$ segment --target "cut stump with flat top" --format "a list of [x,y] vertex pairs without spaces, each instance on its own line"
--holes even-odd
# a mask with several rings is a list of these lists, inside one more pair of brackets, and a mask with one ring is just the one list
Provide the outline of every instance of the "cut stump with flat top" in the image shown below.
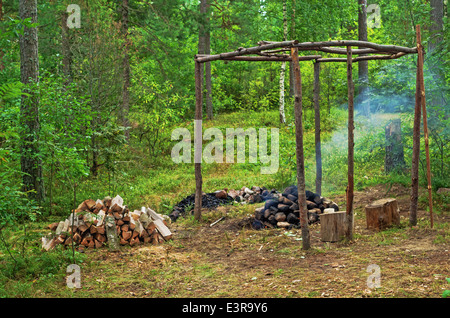
[[327,242],[337,242],[341,240],[345,237],[347,223],[346,211],[338,211],[336,212],[324,213],[320,215],[321,231],[321,240]]
[[386,198],[375,201],[365,206],[366,219],[367,225],[367,229],[375,230],[379,231],[387,228],[392,225],[399,225],[400,221],[398,205],[396,199],[390,198]]

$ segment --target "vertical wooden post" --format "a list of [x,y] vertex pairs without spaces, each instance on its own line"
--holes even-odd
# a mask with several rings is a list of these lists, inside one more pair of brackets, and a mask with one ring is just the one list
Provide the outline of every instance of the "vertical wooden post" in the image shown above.
[[411,174],[411,197],[410,208],[409,223],[412,227],[417,224],[418,193],[418,175],[419,167],[420,145],[420,125],[421,107],[422,101],[421,86],[422,88],[421,81],[420,71],[424,67],[420,65],[423,61],[420,56],[421,44],[421,40],[420,27],[416,25],[416,38],[418,50],[417,68],[416,77],[415,111],[414,115],[413,138],[412,163]]
[[347,200],[346,208],[347,216],[347,231],[346,236],[350,241],[353,237],[353,209],[354,187],[354,86],[352,76],[352,55],[351,46],[347,46],[347,74],[348,96],[348,173]]
[[[194,135],[195,140],[194,145],[194,158],[195,174],[196,188],[195,197],[194,218],[199,221],[201,217],[202,199],[202,183],[201,164],[202,152],[201,131],[202,109],[202,103],[203,105],[202,96],[202,64],[196,61],[195,64],[195,87],[196,105],[195,112]],[[200,129],[195,129],[198,128],[197,124],[200,124]],[[198,130],[200,130],[200,136],[198,136]],[[200,143],[198,140],[200,137]]]
[[431,168],[429,150],[429,142],[427,121],[426,100],[425,96],[424,79],[424,69],[423,71],[424,63],[424,49],[421,42],[420,29],[420,25],[416,25],[416,31],[418,35],[418,40],[417,44],[418,52],[418,69],[420,81],[419,80],[420,85],[421,105],[422,105],[423,123],[424,137],[426,156],[427,173],[428,191],[429,198],[428,199],[429,203],[430,215],[430,221],[431,229],[433,226],[433,209],[432,198],[431,175]]
[[296,140],[297,179],[298,199],[300,214],[300,220],[302,235],[302,247],[306,250],[310,248],[310,240],[307,211],[305,186],[304,163],[303,138],[302,115],[302,97],[301,76],[298,53],[298,48],[291,48],[291,53],[294,77],[294,102],[295,118]]
[[320,62],[314,62],[314,88],[313,93],[315,116],[315,145],[316,167],[316,182],[315,180],[316,192],[317,194],[321,195],[322,175],[322,170],[321,147],[321,141],[320,137],[321,133],[320,122],[320,105],[319,101],[320,95]]

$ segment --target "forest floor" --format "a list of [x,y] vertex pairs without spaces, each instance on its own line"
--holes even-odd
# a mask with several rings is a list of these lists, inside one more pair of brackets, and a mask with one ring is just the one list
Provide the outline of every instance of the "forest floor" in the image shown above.
[[[418,213],[418,226],[412,227],[408,226],[409,188],[395,184],[373,186],[355,193],[355,225],[354,238],[351,242],[329,243],[320,241],[320,224],[310,225],[311,249],[303,251],[300,230],[270,229],[254,230],[248,225],[257,205],[224,206],[210,211],[205,210],[203,222],[180,220],[169,225],[174,234],[173,240],[157,246],[143,245],[136,247],[123,247],[120,253],[109,252],[107,248],[96,250],[86,250],[86,257],[81,266],[81,288],[67,288],[65,278],[42,290],[35,290],[34,297],[128,297],[197,298],[240,297],[244,298],[333,297],[341,298],[360,297],[388,298],[392,297],[413,298],[440,298],[443,292],[450,287],[446,280],[450,275],[450,215],[448,211],[434,214],[434,227],[430,228],[429,213],[421,209]],[[401,226],[377,232],[367,230],[365,224],[364,206],[374,200],[388,197],[396,198],[400,207]],[[369,282],[376,283],[372,278],[376,271],[369,269],[372,264],[379,266],[380,281],[377,288],[370,288]],[[345,206],[345,194],[331,198],[341,206]],[[225,215],[224,219],[211,227],[210,223]]]

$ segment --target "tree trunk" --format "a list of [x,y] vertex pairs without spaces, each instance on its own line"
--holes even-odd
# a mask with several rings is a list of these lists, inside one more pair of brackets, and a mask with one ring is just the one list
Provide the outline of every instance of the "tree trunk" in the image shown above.
[[[199,35],[198,54],[210,54],[210,27],[209,20],[210,22],[209,13],[210,5],[207,0],[200,0],[200,14]],[[211,68],[211,62],[206,62],[202,68],[204,67],[204,73],[205,89],[206,89],[204,93],[205,97],[207,120],[213,119],[212,98]]]
[[[0,71],[4,70],[5,66],[3,61],[4,53],[1,49],[0,52]],[[0,22],[3,21],[3,0],[0,0]]]
[[[418,183],[419,167],[420,145],[420,129],[422,97],[421,90],[421,80],[420,71],[423,67],[423,61],[420,56],[420,53],[418,53],[417,64],[416,81],[415,108],[413,130],[413,143],[412,156],[411,179],[411,198],[409,220],[409,224],[414,227],[417,223],[418,195]],[[421,47],[421,40],[420,29],[417,25],[416,30],[417,45]]]
[[[279,109],[280,123],[284,124],[286,122],[285,113],[285,78],[286,66],[286,62],[282,62],[281,66],[280,75],[280,94],[279,103],[280,101]],[[286,4],[286,0],[284,0],[283,3],[283,27],[284,41],[288,40],[287,39],[287,21]]]
[[[212,121],[213,117],[212,92],[212,84],[211,63],[209,62],[205,64],[205,90],[206,88],[205,97],[206,111],[207,119]],[[205,29],[205,54],[210,54],[211,50],[210,45],[210,37],[211,33],[210,24],[210,15],[209,11],[211,7],[208,0],[206,0],[206,13],[205,24],[206,22]]]
[[352,78],[352,55],[351,48],[349,45],[347,48],[347,74],[348,96],[348,176],[347,199],[346,211],[347,213],[347,233],[346,235],[347,239],[352,240],[353,238],[353,209],[354,187],[354,86]]
[[[21,140],[21,169],[23,173],[23,179],[24,191],[28,191],[30,197],[38,200],[42,200],[44,196],[44,190],[42,176],[42,164],[39,152],[39,136],[40,132],[39,115],[39,95],[36,89],[25,88],[23,92],[30,95],[22,95],[20,112],[21,122],[23,125]],[[24,32],[19,38],[20,50],[21,72],[21,82],[26,85],[33,85],[38,83],[39,79],[38,40],[37,27],[30,28],[25,26]],[[21,19],[31,18],[31,23],[37,23],[37,0],[20,0],[19,5],[19,15]]]
[[294,80],[295,94],[294,104],[295,116],[296,142],[297,178],[298,198],[298,202],[300,213],[300,220],[302,235],[302,247],[306,250],[310,248],[310,237],[308,225],[307,206],[306,202],[305,175],[303,140],[302,110],[302,89],[300,68],[298,56],[298,48],[291,48],[292,63],[295,69],[293,69],[295,81]]
[[[202,199],[202,177],[201,170],[202,148],[201,136],[202,136],[201,124],[202,116],[202,72],[201,63],[195,62],[195,87],[196,105],[195,112],[194,135],[194,148],[194,162],[195,174],[196,186],[195,197],[194,218],[199,221],[201,217]],[[198,136],[198,131],[199,129],[200,136]],[[195,126],[200,124],[200,127]]]
[[401,119],[395,119],[388,124],[385,128],[385,137],[386,141],[385,152],[385,173],[389,173],[395,170],[403,169],[405,165],[403,146],[402,142],[401,129]]
[[[290,86],[289,92],[289,96],[292,97],[294,96],[294,80],[293,69],[292,60],[289,64],[289,88]],[[291,25],[291,39],[295,39],[296,38],[295,29],[295,8],[296,4],[295,0],[292,0],[292,4]]]
[[[369,116],[370,114],[370,105],[368,93],[369,88],[368,69],[368,60],[358,61],[358,81],[359,85],[358,94],[360,97],[361,110],[364,115]],[[368,41],[367,28],[367,0],[358,0],[358,40],[363,41]],[[360,56],[365,56],[365,54],[361,54]]]
[[124,51],[123,62],[123,82],[122,99],[121,120],[122,124],[125,128],[125,137],[128,144],[130,136],[130,130],[129,132],[130,125],[128,117],[129,111],[130,99],[129,95],[130,79],[130,73],[129,50],[128,27],[128,21],[129,23],[128,14],[128,0],[123,0],[122,5],[122,33],[125,41],[124,48],[123,53]]
[[70,44],[69,29],[67,25],[67,20],[68,16],[67,12],[61,12],[61,51],[63,59],[62,60],[63,73],[65,77],[65,85],[68,85],[71,81],[71,57]]
[[321,141],[320,134],[321,136],[320,115],[320,104],[319,100],[320,96],[320,63],[316,62],[314,65],[314,88],[313,93],[314,97],[315,123],[315,146],[316,168],[316,183],[315,181],[316,189],[316,193],[321,195],[322,175],[321,145]]
[[428,43],[428,49],[429,53],[433,52],[440,44],[443,40],[443,29],[444,23],[443,25],[444,9],[444,0],[430,0],[431,12],[431,18],[430,35],[431,37]]

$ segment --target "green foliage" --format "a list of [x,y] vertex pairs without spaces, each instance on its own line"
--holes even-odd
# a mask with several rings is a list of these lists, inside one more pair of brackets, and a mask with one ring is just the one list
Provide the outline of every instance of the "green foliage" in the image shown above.
[[[450,290],[445,290],[442,295],[443,298],[449,297],[450,295]],[[446,278],[447,282],[450,283],[450,278]]]

